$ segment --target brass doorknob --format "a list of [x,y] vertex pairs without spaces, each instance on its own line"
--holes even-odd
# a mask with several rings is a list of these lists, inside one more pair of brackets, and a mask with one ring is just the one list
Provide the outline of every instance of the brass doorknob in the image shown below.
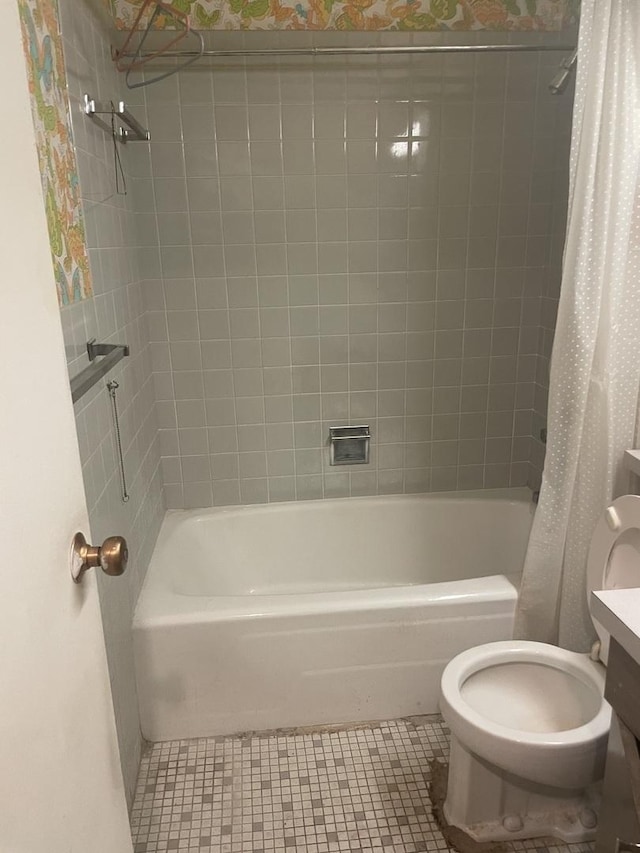
[[82,577],[88,569],[100,567],[107,574],[111,576],[123,575],[128,561],[128,548],[125,538],[118,536],[111,536],[104,540],[102,546],[92,546],[88,544],[83,534],[79,532],[74,535],[72,547],[72,559],[71,574],[75,583],[80,583]]

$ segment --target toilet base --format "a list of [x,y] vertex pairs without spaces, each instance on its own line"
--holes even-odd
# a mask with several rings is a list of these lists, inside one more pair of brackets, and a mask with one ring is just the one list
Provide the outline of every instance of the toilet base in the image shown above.
[[461,829],[476,841],[500,841],[552,836],[568,843],[585,842],[595,838],[599,800],[599,783],[585,790],[575,791],[548,787],[514,776],[483,760],[466,749],[452,734],[447,794],[443,810],[448,823]]

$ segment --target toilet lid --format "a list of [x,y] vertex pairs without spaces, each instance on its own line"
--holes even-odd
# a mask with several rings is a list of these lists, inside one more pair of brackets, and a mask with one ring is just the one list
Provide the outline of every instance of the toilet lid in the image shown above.
[[[598,521],[591,542],[587,567],[587,592],[589,605],[591,609],[591,591],[640,587],[640,495],[624,495],[616,500],[607,508]],[[609,637],[605,629],[591,616],[601,644],[600,658],[606,663],[608,653]]]

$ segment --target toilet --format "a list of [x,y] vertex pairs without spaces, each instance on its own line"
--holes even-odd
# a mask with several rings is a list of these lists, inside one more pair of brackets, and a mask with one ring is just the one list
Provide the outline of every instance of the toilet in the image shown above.
[[[448,823],[461,829],[477,841],[501,841],[552,835],[566,842],[585,842],[595,837],[601,780],[603,776],[611,710],[603,697],[609,638],[603,627],[593,620],[599,638],[590,655],[572,652],[544,643],[517,640],[489,643],[458,654],[445,668],[441,683],[441,712],[451,732],[449,774],[444,814]],[[599,520],[591,541],[587,570],[587,596],[593,590],[640,587],[640,496],[624,495],[607,508]]]

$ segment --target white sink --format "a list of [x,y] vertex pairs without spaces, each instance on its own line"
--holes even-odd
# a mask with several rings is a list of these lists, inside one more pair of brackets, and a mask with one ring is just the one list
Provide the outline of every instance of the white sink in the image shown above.
[[640,588],[626,588],[591,592],[591,611],[592,615],[626,651],[640,665]]

